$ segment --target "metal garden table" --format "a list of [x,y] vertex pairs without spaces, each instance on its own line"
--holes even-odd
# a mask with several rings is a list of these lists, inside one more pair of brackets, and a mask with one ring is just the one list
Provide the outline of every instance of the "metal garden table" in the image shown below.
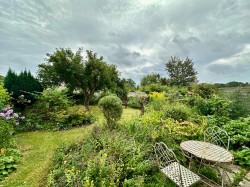
[[204,142],[200,141],[191,140],[189,141],[185,141],[180,144],[180,146],[183,151],[188,153],[191,154],[191,158],[194,157],[200,158],[202,160],[208,161],[217,164],[221,164],[222,172],[221,177],[222,175],[222,182],[221,186],[224,186],[224,169],[223,165],[231,163],[233,160],[233,156],[229,151],[224,148],[217,145],[212,144],[208,142]]

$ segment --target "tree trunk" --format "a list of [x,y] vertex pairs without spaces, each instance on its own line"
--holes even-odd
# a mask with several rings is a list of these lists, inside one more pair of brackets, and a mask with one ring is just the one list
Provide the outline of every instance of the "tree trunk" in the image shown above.
[[88,112],[89,111],[89,107],[90,97],[89,96],[85,96],[84,103],[85,108]]

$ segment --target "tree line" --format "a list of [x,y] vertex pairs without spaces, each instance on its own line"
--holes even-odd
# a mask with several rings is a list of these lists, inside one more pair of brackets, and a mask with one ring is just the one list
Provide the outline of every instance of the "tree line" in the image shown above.
[[[116,66],[105,62],[103,57],[90,50],[86,50],[86,55],[82,54],[84,49],[80,48],[74,53],[70,48],[58,48],[51,54],[46,54],[45,62],[38,65],[37,78],[34,78],[31,73],[25,70],[18,75],[12,70],[10,68],[4,80],[4,85],[10,93],[13,93],[13,97],[17,99],[20,95],[24,94],[27,99],[35,100],[30,93],[35,92],[40,92],[44,89],[50,88],[54,86],[64,86],[68,88],[69,94],[73,94],[74,91],[80,91],[83,95],[85,108],[89,109],[90,100],[96,92],[108,90],[115,94],[121,98],[126,98],[128,92],[137,88],[135,82],[131,79],[124,79],[120,78],[120,74]],[[165,62],[165,68],[168,78],[162,77],[158,74],[154,73],[146,75],[141,79],[140,86],[145,86],[155,84],[161,85],[178,86],[187,86],[193,83],[198,83],[197,72],[194,68],[193,60],[188,57],[183,60],[176,56],[170,58],[166,64]],[[240,85],[236,82],[233,82],[227,85]],[[226,86],[224,85],[220,84],[219,86]]]

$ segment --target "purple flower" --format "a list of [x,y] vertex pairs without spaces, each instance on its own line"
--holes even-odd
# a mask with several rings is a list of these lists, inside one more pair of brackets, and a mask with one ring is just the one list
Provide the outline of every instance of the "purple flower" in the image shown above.
[[5,114],[4,113],[0,113],[0,117],[5,117]]
[[12,114],[13,113],[13,109],[9,109],[6,113],[8,115]]
[[15,122],[16,126],[20,125],[19,124],[19,122]]
[[21,120],[25,119],[25,116],[23,116],[19,118],[23,119]]
[[18,118],[20,116],[16,113],[15,113],[12,115],[16,118]]

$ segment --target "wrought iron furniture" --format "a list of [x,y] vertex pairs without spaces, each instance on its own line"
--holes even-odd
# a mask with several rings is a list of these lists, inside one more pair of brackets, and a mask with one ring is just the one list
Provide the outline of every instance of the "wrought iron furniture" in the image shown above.
[[224,180],[223,182],[224,175],[224,171],[223,164],[224,164],[231,163],[233,160],[233,156],[228,150],[223,147],[213,144],[209,142],[205,142],[199,141],[189,140],[191,141],[185,141],[180,144],[182,150],[185,152],[189,153],[191,156],[190,158],[194,157],[198,158],[202,160],[208,161],[212,163],[215,163],[222,164],[221,166],[222,170],[222,187],[224,184]]
[[229,148],[229,146],[230,138],[225,130],[223,130],[217,126],[211,126],[213,127],[208,127],[204,132],[204,140],[205,142],[209,142],[216,145],[223,147],[228,150]]
[[198,175],[194,173],[180,164],[173,151],[168,148],[167,145],[162,142],[160,142],[155,144],[154,149],[157,161],[160,168],[163,173],[177,185],[181,187],[188,187],[197,182],[201,179]]

